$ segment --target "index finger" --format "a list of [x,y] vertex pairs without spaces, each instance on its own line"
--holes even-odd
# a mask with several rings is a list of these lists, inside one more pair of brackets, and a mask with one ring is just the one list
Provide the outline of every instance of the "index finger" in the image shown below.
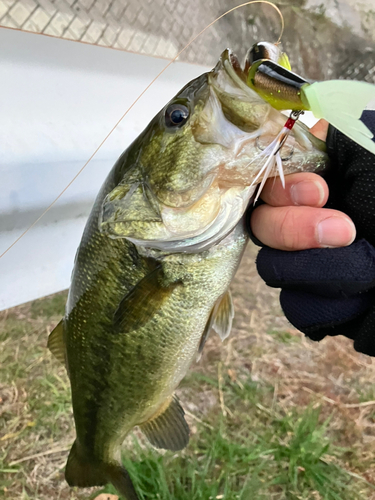
[[324,179],[318,175],[313,173],[297,173],[285,176],[285,190],[279,177],[268,179],[261,194],[261,199],[267,204],[275,207],[290,206],[300,206],[322,207],[326,204],[329,192],[328,187]]

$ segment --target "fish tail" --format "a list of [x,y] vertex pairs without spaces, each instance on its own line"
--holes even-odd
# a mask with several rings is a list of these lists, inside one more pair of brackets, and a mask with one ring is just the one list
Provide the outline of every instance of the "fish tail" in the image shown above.
[[131,479],[128,472],[123,466],[114,464],[109,466],[108,472],[108,476],[110,481],[113,485],[124,498],[124,500],[140,500],[136,492]]
[[138,496],[128,473],[124,467],[118,463],[106,463],[101,461],[96,463],[89,460],[80,452],[76,442],[74,442],[69,455],[65,472],[65,476],[67,483],[71,486],[85,487],[98,486],[103,486],[108,483],[112,483],[125,500],[139,500]]
[[66,467],[65,474],[66,480],[70,486],[88,487],[91,486],[100,486],[105,485],[108,481],[106,472],[103,469],[102,463],[96,464],[89,460],[80,451],[76,441],[75,441],[70,451]]

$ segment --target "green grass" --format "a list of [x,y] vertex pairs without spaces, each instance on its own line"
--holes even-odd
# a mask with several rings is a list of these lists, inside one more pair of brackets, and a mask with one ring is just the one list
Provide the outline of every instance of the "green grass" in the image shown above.
[[[277,396],[275,386],[266,380],[252,378],[249,370],[240,364],[218,365],[223,374],[218,378],[217,370],[221,347],[212,340],[203,362],[193,368],[181,385],[180,395],[183,407],[192,401],[198,409],[187,416],[192,430],[190,444],[182,453],[159,452],[133,436],[123,453],[124,464],[131,475],[141,500],[353,500],[370,498],[374,488],[364,480],[353,477],[352,471],[362,474],[361,450],[341,448],[335,444],[336,423],[332,425],[336,415],[330,406],[330,416],[312,402],[300,405],[286,404]],[[0,386],[1,394],[0,417],[0,497],[14,500],[87,499],[96,497],[99,493],[69,488],[64,481],[63,472],[68,450],[74,439],[74,430],[71,412],[69,382],[64,369],[46,350],[47,335],[60,318],[67,294],[60,294],[16,309],[0,316]],[[299,349],[298,338],[283,330],[274,329],[269,337],[284,349]],[[115,494],[113,487],[109,486],[101,491]],[[260,351],[258,345],[248,356]],[[214,403],[207,404],[209,396]],[[200,403],[199,394],[205,395]]]
[[64,313],[65,309],[66,299],[66,293],[60,293],[47,297],[42,300],[35,301],[30,304],[30,308],[31,318],[35,319],[39,317],[44,317],[48,318],[51,317],[58,316],[62,317]]
[[277,330],[269,330],[267,333],[270,335],[274,336],[277,340],[283,343],[288,344],[295,342],[300,342],[301,338],[300,336],[292,335],[290,332],[282,330],[281,331]]
[[[335,458],[344,452],[333,445],[327,436],[330,420],[320,421],[320,408],[309,407],[301,411],[296,410],[286,414],[277,406],[270,411],[271,388],[259,386],[250,379],[240,387],[228,378],[225,382],[223,396],[232,414],[226,417],[219,411],[211,412],[197,428],[197,432],[184,452],[179,454],[166,453],[161,456],[157,451],[141,447],[135,439],[131,460],[125,452],[124,464],[131,475],[141,500],[206,500],[210,499],[241,500],[265,500],[271,498],[294,500],[315,498],[323,500],[354,500],[363,498],[364,482],[359,486],[345,469],[335,464]],[[207,384],[215,387],[216,381],[204,377]],[[107,487],[102,492],[115,493],[114,487]]]

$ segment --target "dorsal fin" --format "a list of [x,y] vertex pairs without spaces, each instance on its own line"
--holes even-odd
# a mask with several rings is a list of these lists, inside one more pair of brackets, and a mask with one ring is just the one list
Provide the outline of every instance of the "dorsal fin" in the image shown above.
[[62,364],[66,365],[66,352],[64,340],[64,335],[63,318],[52,331],[49,336],[48,339],[47,347],[57,360],[59,360]]
[[178,451],[186,447],[189,441],[189,427],[184,417],[184,411],[176,397],[174,396],[167,401],[154,417],[139,426],[150,442],[155,447],[174,451]]

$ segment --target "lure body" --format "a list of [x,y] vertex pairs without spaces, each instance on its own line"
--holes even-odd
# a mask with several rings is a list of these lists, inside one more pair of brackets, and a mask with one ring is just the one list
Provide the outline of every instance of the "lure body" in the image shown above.
[[304,94],[303,89],[306,85],[309,85],[307,81],[284,67],[270,60],[261,60],[255,62],[250,68],[247,80],[248,85],[276,109],[281,110],[286,110],[288,109],[296,111],[305,110],[310,110],[310,106]]
[[[334,80],[323,82],[315,82],[311,83],[290,70],[290,65],[285,65],[285,55],[271,50],[257,50],[253,47],[251,54],[247,56],[248,65],[247,84],[277,110],[311,111],[317,119],[323,118],[362,147],[375,154],[375,143],[372,139],[373,135],[360,119],[362,113],[368,104],[375,99],[375,85],[363,82],[344,80]],[[265,56],[271,59],[256,59]]]

